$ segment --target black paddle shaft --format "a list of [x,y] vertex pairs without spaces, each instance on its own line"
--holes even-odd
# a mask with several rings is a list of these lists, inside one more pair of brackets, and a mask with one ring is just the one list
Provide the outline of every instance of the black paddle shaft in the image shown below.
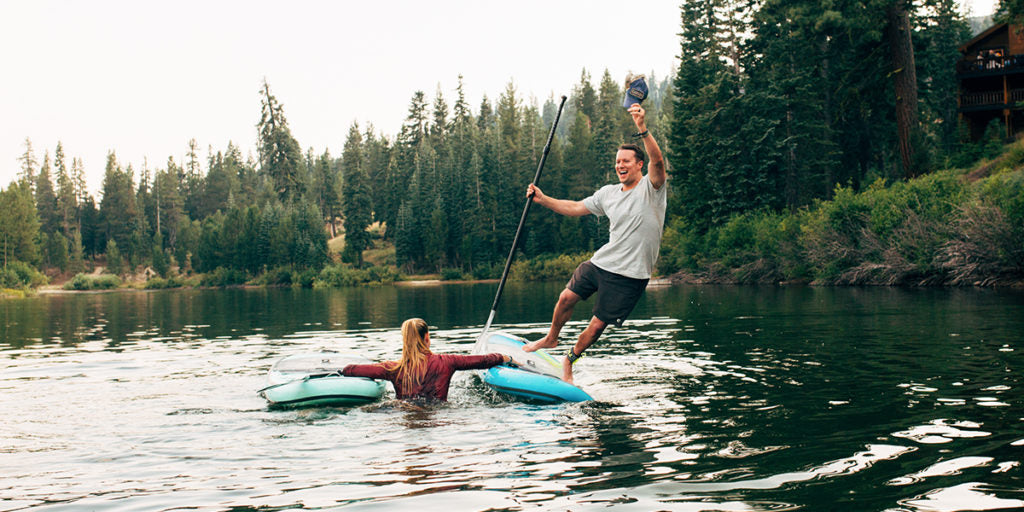
[[[502,274],[491,310],[492,314],[497,310],[508,276],[526,219],[533,202],[531,197],[527,197],[520,221]],[[560,102],[555,118],[550,130],[539,164],[532,182],[533,186],[539,182],[548,153],[567,97],[563,95]]]

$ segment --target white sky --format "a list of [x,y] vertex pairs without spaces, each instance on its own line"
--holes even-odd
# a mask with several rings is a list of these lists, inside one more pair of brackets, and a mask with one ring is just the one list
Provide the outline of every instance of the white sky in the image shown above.
[[[463,74],[465,93],[475,112],[484,94],[494,101],[512,79],[523,99],[568,95],[586,67],[596,87],[606,67],[618,82],[631,70],[665,76],[677,60],[679,23],[678,0],[652,0],[638,3],[619,0],[523,0],[493,4],[484,0],[272,1],[116,1],[0,0],[0,188],[6,188],[19,172],[26,137],[31,139],[38,161],[61,140],[69,167],[73,156],[82,158],[90,190],[98,196],[107,152],[114,149],[122,166],[131,163],[138,173],[146,160],[149,170],[165,167],[169,155],[181,164],[189,139],[197,139],[204,163],[208,147],[223,151],[230,141],[253,155],[260,109],[259,87],[264,76],[283,107],[294,135],[302,147],[339,154],[352,121],[364,129],[369,121],[384,135],[395,136],[406,114],[413,91],[423,90],[432,104],[439,84],[450,109],[459,73]],[[997,0],[968,0],[975,16],[991,13]]]

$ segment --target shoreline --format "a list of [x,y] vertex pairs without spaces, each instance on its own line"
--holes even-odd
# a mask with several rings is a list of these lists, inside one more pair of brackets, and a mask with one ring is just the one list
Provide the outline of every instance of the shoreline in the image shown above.
[[[898,285],[841,285],[817,283],[809,281],[789,281],[754,283],[748,283],[685,272],[678,272],[671,275],[652,278],[647,285],[649,289],[670,287],[682,285],[711,286],[774,286],[778,287],[795,286],[834,287],[864,287],[927,288],[971,288],[1024,289],[1024,281],[1011,281],[982,286],[978,284],[961,286],[942,285],[920,286]],[[66,290],[60,285],[45,285],[33,290],[0,290],[0,298],[11,299],[48,295],[99,294],[133,292],[151,292],[165,290],[177,290],[192,289],[196,290],[281,288],[290,287],[286,285],[257,285],[244,284],[221,287],[186,287],[155,289],[132,286],[124,286],[112,289],[98,290]],[[403,287],[426,287],[452,285],[479,284],[498,283],[499,279],[464,280],[410,279],[386,284]],[[381,286],[381,283],[367,286]]]

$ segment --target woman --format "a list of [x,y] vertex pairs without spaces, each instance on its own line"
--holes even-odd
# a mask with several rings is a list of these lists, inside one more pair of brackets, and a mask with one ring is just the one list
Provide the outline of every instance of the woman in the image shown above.
[[419,398],[428,398],[445,401],[447,397],[450,380],[456,370],[485,369],[510,361],[509,356],[496,353],[472,356],[468,355],[434,354],[429,350],[430,340],[427,323],[419,318],[412,318],[402,323],[403,351],[401,360],[370,364],[346,366],[342,371],[342,375],[347,376],[389,380],[393,384],[398,399]]

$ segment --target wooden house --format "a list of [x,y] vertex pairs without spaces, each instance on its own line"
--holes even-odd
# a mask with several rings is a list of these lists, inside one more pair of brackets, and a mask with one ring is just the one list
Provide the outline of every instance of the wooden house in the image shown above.
[[962,120],[969,127],[972,139],[980,139],[991,120],[998,119],[1008,139],[1024,129],[1024,35],[1019,26],[999,23],[982,32],[959,48],[963,58],[957,63],[957,76],[959,85],[958,110]]

